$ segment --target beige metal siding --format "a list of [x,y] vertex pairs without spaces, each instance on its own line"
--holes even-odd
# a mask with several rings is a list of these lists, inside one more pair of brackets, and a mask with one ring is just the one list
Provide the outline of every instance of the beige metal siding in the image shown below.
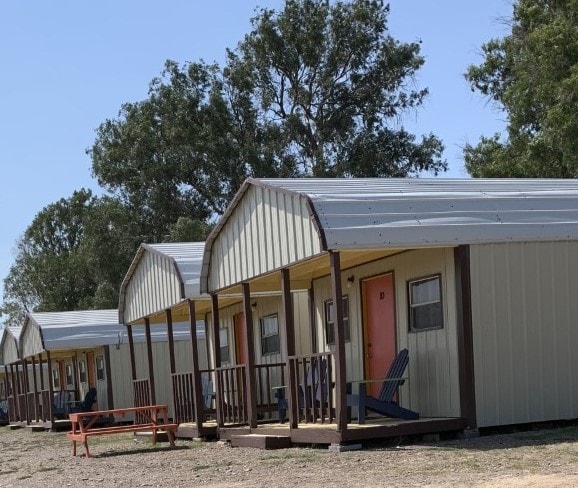
[[130,281],[127,286],[125,300],[124,321],[128,324],[179,302],[182,298],[181,282],[173,260],[154,252],[147,252],[143,256]]
[[5,365],[17,363],[20,360],[17,347],[17,344],[11,335],[7,335],[2,345],[3,350],[2,351],[2,360]]
[[32,323],[28,323],[26,327],[23,330],[20,339],[22,354],[22,358],[28,358],[32,356],[36,355],[44,351],[44,348],[42,342],[41,332],[39,327]]
[[305,198],[253,185],[240,202],[233,215],[226,223],[213,244],[209,274],[209,290],[217,290],[309,257],[320,252],[320,244],[318,236],[308,211]]
[[520,243],[471,246],[472,304],[477,417],[479,427],[578,417],[578,356],[575,349],[578,344],[578,328],[576,322],[578,303],[574,293],[578,288],[578,242]]
[[[397,349],[408,347],[410,362],[408,369],[409,380],[401,389],[401,404],[418,412],[424,417],[456,417],[460,416],[455,286],[453,248],[441,248],[404,252],[372,263],[348,269],[342,273],[342,283],[347,284],[346,277],[354,274],[355,281],[351,289],[344,285],[343,293],[349,295],[351,341],[346,344],[347,380],[363,379],[363,316],[360,280],[390,272],[394,272],[394,288],[395,292]],[[407,280],[441,273],[444,317],[444,328],[409,333],[407,293]],[[324,302],[332,296],[330,278],[326,277],[315,282],[315,302],[317,341],[321,350],[333,347],[326,345],[324,327]]]
[[[119,408],[133,406],[133,391],[130,364],[130,356],[128,344],[124,343],[117,347],[110,347],[110,354],[114,407]],[[172,382],[170,374],[170,366],[167,340],[152,343],[156,400],[157,404],[169,404],[169,415],[173,415],[172,394]],[[189,340],[174,341],[175,347],[175,364],[177,372],[192,372],[191,349],[191,344]],[[140,342],[134,344],[135,348],[135,360],[137,372],[137,379],[148,378],[148,359],[146,343]],[[199,360],[201,369],[207,368],[206,339],[198,339]]]

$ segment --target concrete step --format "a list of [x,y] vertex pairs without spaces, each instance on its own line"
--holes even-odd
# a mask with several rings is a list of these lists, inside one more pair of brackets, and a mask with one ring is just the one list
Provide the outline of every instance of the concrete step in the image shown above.
[[289,436],[266,435],[256,434],[244,434],[240,435],[233,435],[230,442],[232,447],[250,447],[262,449],[282,449],[291,447],[291,440]]

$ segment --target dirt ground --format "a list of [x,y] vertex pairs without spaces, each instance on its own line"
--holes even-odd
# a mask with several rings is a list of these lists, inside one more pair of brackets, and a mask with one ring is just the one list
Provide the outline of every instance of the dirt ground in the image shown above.
[[90,438],[91,458],[72,457],[69,443],[64,433],[32,432],[25,430],[12,431],[5,427],[0,427],[0,487],[173,487],[207,486],[212,487],[348,487],[377,486],[407,487],[578,487],[578,426],[551,430],[537,430],[504,435],[494,435],[465,440],[450,440],[428,443],[412,439],[398,439],[393,443],[368,445],[357,451],[337,452],[322,448],[301,447],[268,451],[246,448],[231,448],[227,443],[178,440],[176,449],[171,449],[164,443],[154,446],[148,441],[136,441],[131,434]]

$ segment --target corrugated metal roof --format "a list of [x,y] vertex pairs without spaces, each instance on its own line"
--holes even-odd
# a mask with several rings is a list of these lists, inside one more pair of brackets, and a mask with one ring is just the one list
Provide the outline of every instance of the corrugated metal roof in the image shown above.
[[425,179],[419,178],[385,179],[271,179],[257,180],[252,184],[260,184],[299,194],[310,200],[329,249],[392,247],[410,247],[508,241],[578,239],[578,180],[506,179]]
[[[31,313],[27,316],[25,327],[35,327],[39,329],[42,335],[45,350],[51,350],[85,348],[119,344],[127,341],[127,334],[126,327],[119,323],[117,309],[107,310]],[[184,340],[189,339],[189,323],[174,323],[173,328],[174,340]],[[151,338],[153,342],[167,340],[166,326],[155,326],[151,331]],[[133,338],[135,342],[146,342],[144,327],[133,327]],[[197,333],[201,328],[204,335],[204,326],[197,324]],[[40,353],[43,351],[36,351],[32,354]]]
[[[146,253],[155,253],[172,262],[181,284],[180,300],[188,299],[207,298],[209,296],[200,294],[200,277],[202,261],[205,246],[205,242],[186,242],[180,243],[141,244],[130,266],[120,287],[119,300],[119,320],[124,323],[126,319],[124,315],[127,308],[127,291]],[[141,297],[142,305],[146,311],[147,315],[170,307],[176,304],[171,302],[161,294],[157,294],[153,303],[149,297]]]
[[247,179],[207,239],[202,271],[202,290],[207,291],[212,246],[217,236],[234,214],[237,207],[251,186],[261,186],[277,192],[299,195],[308,202],[312,223],[317,228],[322,250],[397,248],[407,248],[515,241],[578,240],[578,180],[534,179],[454,179],[432,178],[392,178],[324,179],[302,178],[298,179]]

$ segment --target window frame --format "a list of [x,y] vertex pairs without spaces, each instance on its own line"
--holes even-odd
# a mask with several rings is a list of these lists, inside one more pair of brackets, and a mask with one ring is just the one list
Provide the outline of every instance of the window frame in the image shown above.
[[[442,282],[442,277],[441,273],[437,273],[413,279],[407,281],[407,295],[408,317],[408,329],[410,333],[414,333],[426,331],[443,329],[445,325],[444,316],[444,302]],[[412,304],[412,285],[429,282],[437,280],[438,286],[439,299],[433,301],[423,302],[416,304]],[[439,303],[439,314],[440,324],[422,327],[416,327],[414,311],[420,307],[428,307],[436,304]]]
[[104,357],[101,355],[96,357],[95,361],[96,373],[96,377],[97,381],[101,381],[105,380],[105,366]]
[[66,386],[73,386],[74,384],[74,376],[73,367],[71,363],[65,365]]
[[79,377],[80,382],[82,383],[86,383],[87,381],[87,374],[86,361],[81,359],[78,363]]
[[[261,355],[264,356],[280,354],[281,350],[280,335],[279,318],[277,313],[274,313],[263,316],[259,318],[261,337]],[[276,326],[276,334],[264,334],[264,327],[266,320],[275,318]],[[269,351],[265,351],[265,345],[269,342],[275,343],[274,338],[276,338],[276,348]]]
[[[329,321],[330,310],[333,309],[333,299],[324,300],[324,321],[325,341],[327,345],[335,345],[335,321]],[[344,342],[351,342],[350,319],[349,293],[344,295],[342,295],[343,318],[344,332]]]
[[52,369],[52,378],[53,388],[56,389],[60,389],[60,375],[58,369]]

